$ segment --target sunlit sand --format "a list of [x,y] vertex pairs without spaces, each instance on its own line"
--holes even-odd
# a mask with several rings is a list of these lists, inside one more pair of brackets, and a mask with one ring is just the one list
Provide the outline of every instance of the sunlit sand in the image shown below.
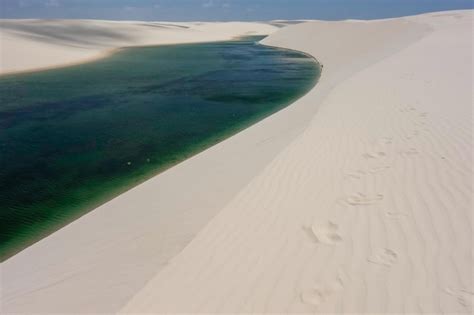
[[[255,23],[206,24],[184,23],[155,27],[134,22],[64,21],[53,27],[66,28],[71,39],[19,28],[13,20],[8,28],[2,27],[2,43],[11,48],[2,59],[2,73],[65,65],[100,56],[122,46],[222,40],[241,35],[272,33],[261,44],[297,50],[315,57],[324,67],[320,81],[310,92],[285,109],[120,196],[2,263],[2,308],[6,313],[119,313],[344,313],[472,313],[472,193],[472,11],[452,11],[375,21],[313,21],[277,28],[273,24]],[[162,224],[160,208],[176,214]],[[24,58],[33,49],[36,57]],[[49,41],[36,39],[45,35]]]

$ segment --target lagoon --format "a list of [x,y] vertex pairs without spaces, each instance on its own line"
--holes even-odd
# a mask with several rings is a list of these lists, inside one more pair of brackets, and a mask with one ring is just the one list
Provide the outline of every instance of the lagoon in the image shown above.
[[290,104],[311,89],[319,78],[320,70],[315,60],[302,53],[256,44],[263,37],[246,37],[238,40],[222,42],[148,47],[125,48],[105,59],[70,67],[32,73],[0,77],[0,196],[0,259],[3,260],[81,216],[101,204],[195,154],[221,141]]

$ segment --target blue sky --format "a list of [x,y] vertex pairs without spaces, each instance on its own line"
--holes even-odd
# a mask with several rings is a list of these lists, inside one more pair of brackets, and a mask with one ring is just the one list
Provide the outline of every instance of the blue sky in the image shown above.
[[195,20],[261,20],[284,19],[325,19],[329,20],[353,18],[372,19],[407,15],[425,12],[455,9],[467,9],[473,7],[473,0],[134,0],[0,0],[0,18],[72,18],[146,20],[186,21]]

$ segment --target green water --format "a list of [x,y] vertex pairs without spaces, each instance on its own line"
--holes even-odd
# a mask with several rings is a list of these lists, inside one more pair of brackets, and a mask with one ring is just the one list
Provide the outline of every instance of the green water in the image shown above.
[[319,75],[319,67],[314,60],[301,53],[254,44],[262,37],[248,37],[237,41],[212,43],[123,49],[109,58],[87,64],[35,73],[7,76],[0,79],[0,261],[5,259],[91,210],[97,206],[177,163],[205,149],[286,106],[306,92],[314,85]]

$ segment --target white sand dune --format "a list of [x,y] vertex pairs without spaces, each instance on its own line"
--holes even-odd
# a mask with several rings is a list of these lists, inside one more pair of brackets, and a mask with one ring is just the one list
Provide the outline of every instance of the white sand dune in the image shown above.
[[311,92],[287,108],[233,137],[122,195],[20,253],[2,264],[3,312],[96,312],[149,313],[293,313],[297,312],[356,313],[471,313],[473,300],[472,247],[472,149],[472,11],[452,11],[397,19],[373,21],[310,22],[287,26],[264,40],[264,44],[303,51],[316,57],[325,67],[320,82]]
[[117,48],[128,46],[155,45],[225,40],[244,35],[268,35],[277,29],[276,27],[265,23],[248,23],[238,22],[216,23],[185,23],[124,21],[76,20],[0,20],[0,74],[42,69],[79,63],[107,56]]
[[470,313],[472,309],[472,149],[472,12],[447,13],[371,22],[315,22],[288,27],[264,40],[266,44],[287,47],[310,53],[325,65],[320,85],[297,103],[310,103],[320,108],[308,128],[281,153],[207,225],[205,229],[124,308],[123,312],[211,312],[216,313],[255,312],[390,313]]

